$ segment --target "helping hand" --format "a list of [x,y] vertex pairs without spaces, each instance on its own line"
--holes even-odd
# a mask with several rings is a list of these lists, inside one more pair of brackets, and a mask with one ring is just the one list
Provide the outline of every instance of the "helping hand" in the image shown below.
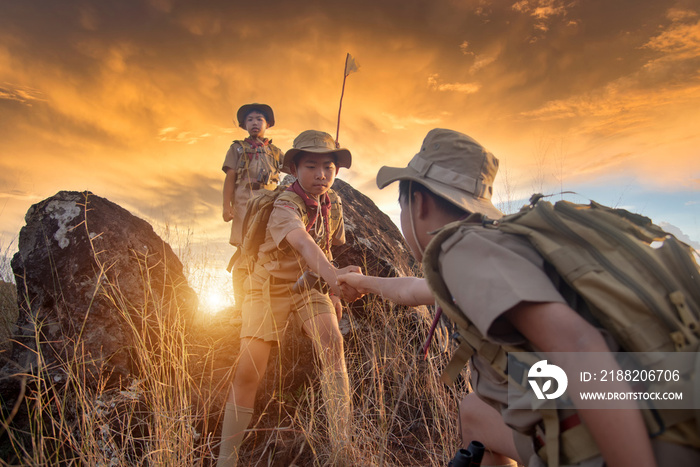
[[356,287],[352,284],[347,283],[347,281],[342,281],[341,278],[352,275],[363,276],[361,268],[357,266],[348,266],[337,271],[338,275],[337,287],[340,288],[342,298],[349,302],[352,302],[364,296],[364,292],[358,291]]
[[345,274],[339,275],[337,280],[342,289],[343,286],[353,288],[361,297],[370,292],[363,284],[366,278],[360,271],[350,271]]

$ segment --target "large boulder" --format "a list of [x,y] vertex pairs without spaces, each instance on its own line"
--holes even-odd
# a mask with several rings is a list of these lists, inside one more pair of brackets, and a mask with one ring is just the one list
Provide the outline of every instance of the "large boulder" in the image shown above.
[[414,259],[400,231],[390,217],[381,211],[372,200],[342,180],[336,179],[333,185],[333,190],[337,192],[342,200],[345,226],[346,244],[333,248],[333,254],[340,267],[351,265],[357,265],[362,267],[365,274],[386,277],[394,277],[416,275],[420,270],[420,266]]
[[61,192],[29,208],[19,236],[18,250],[11,262],[16,279],[20,310],[17,326],[17,341],[12,354],[12,360],[27,371],[37,367],[36,335],[41,337],[42,364],[52,379],[58,381],[65,377],[65,364],[74,361],[84,362],[83,370],[90,383],[106,378],[108,387],[138,371],[131,350],[136,339],[144,339],[157,348],[157,328],[177,319],[189,317],[196,308],[196,296],[187,284],[181,263],[168,244],[155,234],[151,225],[112,202],[88,192]]
[[[110,201],[87,192],[62,192],[31,207],[19,237],[19,251],[12,260],[20,308],[15,331],[16,343],[0,377],[0,398],[7,407],[19,407],[25,382],[46,378],[56,387],[66,381],[66,371],[72,371],[72,376],[85,375],[82,383],[93,387],[101,382],[95,405],[110,408],[106,419],[119,422],[114,434],[126,430],[147,431],[155,393],[176,388],[185,379],[191,386],[180,394],[198,433],[219,433],[219,422],[238,353],[240,323],[223,314],[214,317],[201,313],[195,314],[196,299],[185,278],[182,265],[168,244],[156,235],[150,225]],[[420,272],[398,228],[371,200],[340,179],[332,186],[343,200],[347,244],[332,249],[338,266],[359,265],[367,275],[406,276]],[[310,341],[294,326],[289,326],[280,347],[272,354],[256,403],[256,432],[243,450],[251,459],[259,457],[261,449],[272,449],[266,439],[258,444],[256,436],[265,436],[267,427],[277,426],[295,410],[298,395],[318,388],[318,364]],[[356,301],[340,323],[345,336],[350,376],[365,373],[364,366],[375,359],[374,342],[381,329],[385,354],[418,350],[430,320],[426,308],[398,307],[374,297]],[[166,360],[165,352],[176,358],[183,354],[182,367],[156,375],[144,374],[144,362]],[[277,446],[277,459],[290,459],[297,455],[299,446]],[[391,328],[411,330],[407,341],[390,338]],[[388,388],[397,383],[396,376],[388,372],[382,385]],[[162,343],[163,335],[184,336],[179,342]],[[177,328],[181,333],[163,332]],[[152,435],[142,434],[138,441]],[[28,407],[23,415],[29,419]]]

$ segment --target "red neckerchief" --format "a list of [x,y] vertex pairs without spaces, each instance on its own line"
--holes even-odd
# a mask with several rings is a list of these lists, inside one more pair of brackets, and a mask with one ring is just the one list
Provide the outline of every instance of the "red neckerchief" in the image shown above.
[[247,142],[255,149],[259,147],[263,147],[269,145],[271,141],[272,140],[270,140],[266,138],[261,139],[248,137],[243,140]]
[[[306,206],[309,217],[308,223],[306,226],[306,231],[310,232],[317,220],[319,213],[319,202],[309,196],[303,189],[297,180],[287,188],[287,191],[292,191],[301,197]],[[330,198],[327,192],[321,198],[321,203],[320,203],[322,219],[324,225],[324,229],[326,233],[326,249],[330,252],[330,239],[331,233],[329,229]]]

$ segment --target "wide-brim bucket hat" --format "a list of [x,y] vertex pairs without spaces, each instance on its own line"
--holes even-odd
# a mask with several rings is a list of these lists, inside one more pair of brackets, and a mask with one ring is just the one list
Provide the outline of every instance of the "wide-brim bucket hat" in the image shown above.
[[334,140],[330,134],[315,130],[306,130],[298,135],[293,142],[293,148],[288,150],[284,155],[282,170],[291,174],[291,166],[295,158],[298,154],[306,152],[320,154],[334,154],[336,157],[336,164],[337,168],[350,168],[352,161],[352,156],[349,150],[342,148],[337,148]]
[[275,123],[273,110],[269,105],[257,103],[250,104],[246,104],[240,107],[237,112],[237,117],[238,123],[240,127],[245,129],[245,119],[248,114],[253,111],[257,111],[264,115],[267,123],[268,128],[274,126]]
[[379,171],[376,178],[378,187],[381,189],[396,181],[403,180],[411,180],[419,183],[436,195],[467,211],[483,214],[492,219],[500,218],[504,215],[492,204],[493,184],[498,168],[498,159],[472,138],[456,131],[444,129],[433,129],[427,134],[418,153],[412,158],[407,167],[401,168],[384,166]]

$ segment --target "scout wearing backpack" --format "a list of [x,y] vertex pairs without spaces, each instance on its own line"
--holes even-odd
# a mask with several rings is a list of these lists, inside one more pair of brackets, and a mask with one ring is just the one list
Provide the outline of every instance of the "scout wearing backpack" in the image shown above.
[[[270,106],[263,104],[245,104],[238,109],[237,116],[239,126],[248,132],[249,136],[243,140],[237,140],[232,143],[226,155],[222,168],[226,175],[223,188],[223,218],[225,222],[232,221],[230,243],[239,248],[243,238],[243,222],[246,211],[246,205],[251,196],[261,190],[273,190],[278,186],[282,161],[282,151],[273,145],[271,140],[264,137],[266,130],[275,124],[274,114]],[[239,310],[243,300],[242,293],[245,271],[239,268],[233,272],[233,285],[236,306]],[[228,270],[231,271],[240,255],[237,251],[229,263]]]
[[[345,243],[341,201],[330,188],[340,167],[350,168],[352,154],[346,149],[336,148],[333,138],[326,133],[309,130],[300,134],[284,157],[284,169],[298,178],[289,188],[280,188],[274,193],[262,193],[251,200],[246,224],[248,231],[242,246],[242,257],[251,272],[245,282],[245,296],[242,312],[241,350],[224,417],[218,465],[236,465],[237,452],[251,419],[257,386],[265,372],[271,347],[278,343],[292,313],[305,334],[311,338],[322,363],[321,385],[328,413],[329,433],[333,449],[339,457],[350,441],[350,390],[343,349],[343,339],[337,324],[343,312],[339,297],[352,301],[358,296],[350,286],[338,286],[336,278],[341,273],[360,272],[360,267],[350,266],[339,270],[332,264],[331,246]],[[331,295],[318,288],[296,290],[293,286],[303,273],[309,270],[321,276],[330,287]]]
[[[465,447],[473,438],[482,442],[487,450],[481,465],[512,465],[513,460],[529,466],[558,465],[606,466],[700,465],[700,445],[692,414],[679,414],[682,420],[651,442],[642,413],[636,406],[617,410],[595,409],[580,410],[509,408],[506,352],[514,349],[550,352],[602,353],[605,367],[620,368],[610,354],[611,346],[622,345],[624,350],[639,351],[631,342],[659,344],[658,350],[673,351],[676,342],[679,350],[694,351],[697,331],[691,307],[695,305],[691,290],[697,282],[697,264],[686,262],[689,284],[681,287],[687,300],[677,297],[676,319],[650,319],[656,311],[634,313],[632,293],[608,277],[612,285],[600,285],[592,292],[568,271],[557,272],[560,257],[587,256],[589,268],[599,260],[594,243],[588,243],[584,254],[572,247],[558,248],[560,238],[542,228],[526,212],[520,221],[503,217],[490,201],[498,165],[497,159],[469,136],[449,130],[436,129],[429,132],[420,150],[405,168],[382,167],[376,179],[380,188],[399,180],[402,231],[415,257],[423,261],[426,278],[377,278],[351,274],[339,277],[339,282],[351,285],[361,293],[381,293],[385,298],[409,305],[430,304],[435,300],[458,327],[460,346],[447,373],[459,370],[469,359],[473,391],[461,403],[461,430]],[[627,333],[608,324],[615,319],[606,304],[617,292],[629,301],[618,300],[614,306],[631,308],[629,316],[618,319],[627,324]],[[610,228],[618,214],[603,209],[597,224],[611,221],[607,230],[618,232],[623,227]],[[547,204],[539,201],[529,210],[552,221]],[[583,228],[567,229],[594,241],[584,229],[597,230],[593,222]],[[603,326],[620,342],[609,342],[592,322]],[[573,374],[570,361],[551,361],[569,374]],[[617,381],[610,391],[630,391],[626,383]],[[576,392],[581,382],[569,377],[569,391]],[[640,226],[627,229],[639,238],[645,237]],[[665,334],[658,330],[666,320],[670,326]],[[575,270],[572,262],[570,257],[563,262]],[[583,295],[587,306],[578,307]],[[580,265],[578,278],[585,272]],[[611,250],[622,249],[613,243]],[[638,333],[628,332],[636,326]]]

